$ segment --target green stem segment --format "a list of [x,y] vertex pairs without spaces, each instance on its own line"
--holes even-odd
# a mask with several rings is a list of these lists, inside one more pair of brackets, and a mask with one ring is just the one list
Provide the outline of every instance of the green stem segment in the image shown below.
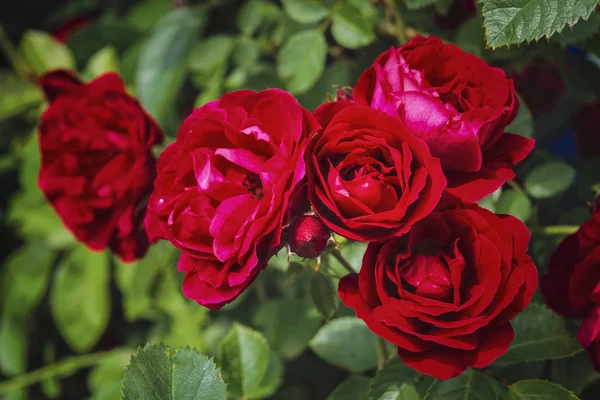
[[350,273],[356,273],[356,272],[350,264],[342,255],[338,250],[334,250],[330,252],[335,259]]
[[389,355],[387,351],[386,344],[385,340],[382,338],[378,336],[376,340],[378,359],[378,367],[377,365],[378,370],[382,369],[383,367],[387,362],[389,358]]
[[0,382],[0,395],[19,390],[42,381],[56,377],[68,376],[80,369],[93,366],[98,364],[118,351],[123,351],[121,348],[113,351],[106,351],[70,357],[53,364],[46,366],[34,371],[17,376],[8,381]]
[[387,7],[393,11],[395,31],[395,36],[400,46],[408,42],[408,39],[406,33],[406,26],[404,20],[401,15],[400,11],[396,3],[396,0],[386,0]]
[[553,226],[548,226],[540,228],[534,231],[534,233],[545,235],[569,235],[577,232],[580,227],[576,225],[557,225]]

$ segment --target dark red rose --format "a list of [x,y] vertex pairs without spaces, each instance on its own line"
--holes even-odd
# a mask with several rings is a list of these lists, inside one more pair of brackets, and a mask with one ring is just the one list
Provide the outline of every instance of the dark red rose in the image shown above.
[[498,216],[474,204],[446,203],[413,227],[408,234],[380,243],[371,243],[367,248],[360,273],[348,275],[339,282],[339,295],[344,303],[355,310],[357,317],[363,319],[372,331],[398,347],[398,354],[406,364],[423,373],[439,379],[447,379],[459,375],[468,367],[481,368],[489,365],[506,351],[513,338],[514,333],[509,321],[528,305],[537,287],[537,270],[526,252],[530,232],[519,220],[510,216]]
[[68,20],[60,26],[53,32],[52,36],[60,42],[67,43],[69,39],[72,35],[88,26],[93,22],[92,18],[85,16],[77,16]]
[[596,211],[589,220],[583,223],[577,232],[566,237],[551,256],[547,275],[543,276],[540,281],[540,287],[548,306],[567,317],[584,319],[577,336],[582,345],[587,348],[596,369],[600,370],[600,212]]
[[152,146],[162,141],[163,135],[159,127],[134,98],[127,94],[123,83],[116,73],[107,73],[86,84],[80,81],[68,71],[54,71],[43,76],[40,83],[51,105],[42,115],[39,129],[39,138],[41,157],[41,168],[39,174],[39,186],[66,226],[82,242],[95,251],[109,248],[125,261],[131,261],[144,255],[149,245],[143,226],[147,198],[152,190],[155,173],[155,160],[151,150]]
[[439,158],[446,178],[448,192],[467,201],[476,201],[493,192],[506,181],[513,178],[515,164],[525,158],[533,148],[534,140],[503,132],[518,112],[518,101],[515,96],[513,83],[501,69],[488,66],[482,59],[467,53],[455,46],[444,44],[436,37],[425,38],[417,36],[404,46],[390,49],[378,57],[374,64],[361,75],[353,93],[354,101],[359,104],[366,105],[401,119],[413,134],[427,143],[433,156]]
[[322,253],[328,244],[331,237],[331,233],[328,227],[317,217],[310,215],[303,215],[294,219],[286,229],[286,241],[290,248],[297,256],[305,258],[316,258]]
[[183,286],[184,295],[211,309],[217,309],[234,300],[256,277],[261,269],[265,267],[270,256],[280,249],[282,232],[290,217],[290,204],[296,210],[303,208],[299,201],[306,170],[304,156],[308,138],[318,130],[319,126],[311,113],[300,107],[292,96],[278,89],[272,89],[257,93],[246,90],[228,93],[221,98],[193,111],[180,127],[176,141],[160,155],[154,193],[150,198],[146,223],[150,235],[166,239],[183,251],[178,268],[186,274]]
[[512,76],[518,93],[521,95],[534,116],[538,117],[553,111],[560,97],[566,91],[566,86],[561,77],[559,68],[555,65],[545,60],[538,60],[526,65],[521,71]]
[[357,106],[347,101],[324,103],[314,114],[325,129],[311,139],[307,153],[307,171],[309,186],[309,198],[316,213],[333,231],[348,238],[363,241],[375,241],[406,233],[412,225],[430,213],[438,203],[446,182],[437,159],[431,156],[425,143],[412,135],[400,121],[381,112],[365,106]]
[[572,118],[573,128],[579,154],[582,158],[587,159],[600,155],[600,100],[596,100],[593,104],[582,104],[578,106]]
[[446,14],[441,14],[436,10],[434,14],[434,21],[437,26],[442,29],[455,29],[468,19],[477,14],[477,8],[474,0],[453,0]]

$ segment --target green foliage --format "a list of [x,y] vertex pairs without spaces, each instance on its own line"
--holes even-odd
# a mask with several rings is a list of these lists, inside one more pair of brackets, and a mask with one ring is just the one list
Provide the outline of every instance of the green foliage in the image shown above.
[[23,37],[20,48],[20,51],[23,57],[28,63],[36,74],[40,75],[51,70],[59,68],[72,69],[75,67],[75,61],[71,52],[65,45],[55,40],[47,33],[39,31],[29,31]]
[[598,0],[482,0],[483,5],[482,12],[484,19],[484,26],[486,30],[486,40],[489,47],[493,48],[537,40],[544,37],[548,38],[553,34],[568,26],[573,26],[580,18],[587,19],[598,3]]
[[363,321],[352,317],[344,317],[333,320],[322,327],[311,341],[310,344],[311,349],[321,358],[329,363],[356,373],[364,372],[377,366],[376,338]]
[[415,370],[407,366],[398,358],[394,358],[387,363],[382,369],[377,372],[370,385],[368,400],[402,399],[407,400],[419,399],[423,398],[435,380],[430,377],[422,375]]
[[557,195],[566,190],[573,184],[576,173],[575,169],[567,163],[558,161],[552,161],[538,165],[526,176],[524,184],[525,190],[533,197],[539,199],[549,198]]
[[110,315],[110,304],[109,287],[110,265],[108,252],[94,253],[80,245],[72,250],[59,264],[55,273],[50,294],[50,301],[52,313],[59,330],[71,348],[77,352],[85,352],[90,350],[96,343],[105,329]]
[[31,83],[25,80],[13,73],[7,70],[0,70],[0,87],[2,87],[2,96],[0,96],[0,120],[9,118],[22,113],[40,104],[43,99],[43,95],[40,89]]
[[404,0],[405,3],[408,9],[411,10],[420,9],[434,4],[440,0]]
[[240,325],[234,325],[230,332],[220,343],[219,354],[219,362],[222,366],[224,378],[228,384],[228,392],[237,398],[254,399],[260,399],[265,398],[273,394],[280,384],[283,373],[283,365],[275,353],[271,351],[267,342],[262,334]]
[[319,0],[283,0],[282,2],[286,14],[295,21],[305,24],[315,23],[320,21],[328,15],[329,11],[323,1]]
[[494,206],[496,213],[512,215],[524,222],[527,222],[531,215],[532,211],[532,207],[531,202],[527,196],[522,192],[518,190],[508,190],[503,192],[497,201]]
[[506,388],[492,378],[479,372],[470,369],[458,377],[443,381],[436,382],[427,393],[426,400],[435,400],[439,399],[450,400],[479,400],[483,399],[490,400],[503,400],[507,399]]
[[369,379],[365,377],[356,375],[352,375],[346,380],[342,383],[332,392],[328,398],[328,400],[362,400],[366,399],[368,395]]
[[503,365],[559,358],[569,357],[582,350],[579,344],[568,330],[563,319],[544,306],[539,304],[532,303],[526,310],[515,317],[511,323],[515,331],[515,337],[506,353],[496,361],[496,365]]
[[112,351],[110,356],[102,360],[103,361],[93,368],[88,377],[88,385],[92,393],[91,400],[112,400],[120,398],[121,392],[121,381],[124,375],[127,366],[132,355],[132,351],[128,349],[122,349]]
[[317,309],[325,319],[330,320],[338,309],[337,296],[337,291],[331,278],[324,274],[316,273],[311,277],[310,290],[312,299]]
[[350,3],[340,8],[333,16],[333,21],[331,29],[333,36],[338,43],[343,46],[352,49],[356,49],[367,45],[375,40],[375,35],[371,19],[358,7]]
[[172,351],[162,343],[157,345],[147,345],[132,356],[130,363],[127,367],[122,383],[122,400],[163,400],[167,399],[176,400],[226,400],[226,386],[222,379],[218,368],[211,359],[189,348],[179,349]]
[[547,399],[558,400],[578,400],[577,396],[558,385],[546,381],[538,380],[525,380],[516,383],[510,386],[510,400],[543,400]]
[[102,74],[110,71],[115,72],[119,72],[119,59],[115,48],[111,46],[108,46],[101,49],[93,55],[87,63],[85,70],[82,75],[88,79],[92,79]]
[[519,99],[519,111],[515,119],[505,128],[505,132],[513,133],[518,134],[522,136],[529,137],[533,137],[534,129],[533,116],[532,118],[531,112],[525,102],[521,97],[517,95]]
[[327,45],[324,37],[322,33],[316,30],[307,30],[295,34],[290,37],[283,46],[278,55],[278,73],[280,77],[286,84],[287,88],[292,94],[296,94],[305,92],[313,86],[324,70],[327,51]]
[[136,77],[137,94],[140,101],[147,111],[159,121],[164,128],[173,128],[173,107],[175,99],[186,75],[188,58],[197,38],[205,23],[206,15],[202,13],[195,13],[184,10],[175,10],[162,18],[153,29],[150,37],[142,49],[140,55]]

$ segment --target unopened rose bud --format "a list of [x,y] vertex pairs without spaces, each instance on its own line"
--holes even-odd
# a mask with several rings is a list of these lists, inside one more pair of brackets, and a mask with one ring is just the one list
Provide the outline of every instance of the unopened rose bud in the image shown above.
[[300,257],[313,259],[319,256],[326,247],[331,237],[331,233],[329,229],[321,220],[314,216],[310,215],[302,215],[291,222],[286,231],[286,239],[291,251]]

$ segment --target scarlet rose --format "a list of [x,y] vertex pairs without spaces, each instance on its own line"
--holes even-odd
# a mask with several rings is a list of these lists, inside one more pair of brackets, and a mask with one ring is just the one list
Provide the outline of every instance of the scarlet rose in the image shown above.
[[582,345],[587,348],[595,368],[600,371],[600,211],[597,210],[589,220],[583,223],[578,231],[564,239],[550,258],[548,273],[540,279],[540,287],[549,307],[568,317],[584,319],[577,336]]
[[518,220],[510,216],[498,216],[473,204],[446,203],[413,227],[408,234],[382,243],[371,243],[367,248],[360,273],[348,275],[339,282],[339,295],[344,303],[355,310],[357,317],[363,319],[372,331],[398,346],[398,354],[405,363],[419,371],[439,379],[447,379],[459,375],[468,367],[482,368],[490,364],[507,350],[515,334],[509,321],[529,304],[537,285],[537,270],[526,252],[530,231]]
[[149,244],[143,225],[147,197],[152,190],[155,173],[155,160],[151,150],[152,145],[162,142],[163,135],[159,127],[134,98],[127,94],[119,76],[114,73],[107,73],[86,84],[80,81],[68,71],[55,71],[43,76],[40,83],[51,105],[42,115],[39,129],[39,140],[41,156],[41,168],[39,174],[39,187],[66,225],[80,241],[97,251],[108,247],[125,261],[131,261],[144,255]]
[[441,40],[435,37],[424,38],[417,36],[404,46],[386,51],[361,76],[354,90],[354,101],[400,118],[415,135],[427,142],[432,155],[439,158],[448,182],[447,191],[467,201],[476,201],[493,192],[506,181],[513,178],[515,164],[525,158],[532,149],[534,140],[504,132],[505,127],[513,120],[518,111],[518,101],[515,96],[513,83],[501,69],[488,66],[483,60],[467,53],[455,46],[443,44]]
[[180,127],[176,142],[171,145],[160,155],[155,189],[150,199],[146,223],[150,235],[166,239],[183,251],[178,267],[186,275],[183,285],[184,295],[211,309],[217,309],[232,301],[254,280],[261,269],[266,266],[269,257],[281,247],[282,228],[288,223],[290,204],[295,209],[304,208],[291,198],[294,193],[301,193],[306,168],[304,158],[307,139],[320,128],[313,116],[299,105],[291,95],[278,89],[272,89],[257,93],[246,90],[228,93],[220,99],[195,110]]
[[562,79],[559,67],[545,60],[538,60],[526,65],[521,71],[513,76],[515,85],[518,92],[523,98],[530,110],[533,116],[541,116],[553,111],[560,97],[566,91],[566,86]]
[[309,184],[309,198],[316,212],[331,229],[341,235],[354,240],[369,241],[381,240],[407,232],[413,224],[431,212],[438,203],[446,182],[438,160],[430,155],[427,145],[421,140],[412,136],[402,123],[380,111],[364,106],[357,106],[347,101],[325,103],[315,111],[315,115],[324,128],[323,132],[315,136],[310,142],[307,154],[307,172]]

